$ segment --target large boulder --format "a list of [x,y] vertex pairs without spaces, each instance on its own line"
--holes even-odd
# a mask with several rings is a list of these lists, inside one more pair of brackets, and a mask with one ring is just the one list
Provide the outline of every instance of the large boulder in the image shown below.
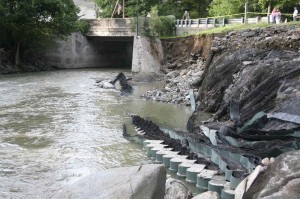
[[108,170],[100,171],[96,173],[92,174],[65,188],[59,191],[52,199],[62,199],[66,198],[71,199],[87,199],[85,198],[94,199],[131,199],[135,198],[144,199],[163,199],[165,194],[166,171],[164,167],[165,166],[153,164],[148,165],[119,168]]
[[300,150],[296,151],[292,151],[281,155],[276,158],[274,162],[268,168],[261,172],[259,174],[253,182],[251,186],[248,190],[243,196],[243,199],[254,199],[258,198],[271,199],[283,199],[287,198],[292,199],[300,199],[300,165],[299,161],[300,157]]
[[192,194],[188,188],[180,181],[172,178],[169,178],[166,183],[166,193],[164,199],[186,199],[191,198]]

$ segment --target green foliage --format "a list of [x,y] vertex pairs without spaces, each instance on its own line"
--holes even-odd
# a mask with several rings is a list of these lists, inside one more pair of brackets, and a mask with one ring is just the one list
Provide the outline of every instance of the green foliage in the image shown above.
[[[178,1],[180,0],[126,0],[125,3],[126,10],[125,11],[126,17],[134,17],[138,15],[141,16],[146,16],[148,12],[150,12],[151,8],[155,6],[157,7],[158,13],[161,17],[162,16],[172,15],[178,18],[182,18],[184,11],[187,10],[190,12],[190,16],[194,18],[204,17],[207,16],[207,8],[212,1],[213,0],[203,0],[199,1],[189,0],[184,0]],[[98,16],[105,18],[111,17],[117,0],[94,0],[99,7],[103,11]],[[122,12],[118,16],[115,12],[114,17],[122,17]],[[122,0],[120,0],[120,4],[122,5]]]
[[298,0],[258,0],[258,4],[262,9],[266,9],[268,6],[270,1],[271,1],[272,8],[277,7],[275,8],[279,8],[285,10],[287,9],[285,8],[289,8],[286,10],[291,10],[291,8],[293,8],[295,6],[299,5],[299,1]]
[[175,27],[174,18],[165,16],[159,16],[157,6],[154,6],[151,10],[151,17],[143,17],[133,18],[135,19],[131,21],[133,31],[137,31],[138,35],[141,35],[146,36],[151,38],[153,37],[157,37],[172,36],[173,34],[173,28]]
[[101,10],[102,11],[98,13],[98,16],[101,17],[106,18],[110,18],[111,16],[116,2],[115,1],[107,0],[95,0],[95,2]]
[[[146,16],[147,12],[150,12],[152,6],[154,6],[159,4],[162,2],[159,0],[126,0],[125,3],[125,16],[128,17],[133,17],[139,15]],[[98,16],[104,18],[109,18],[112,16],[117,0],[94,0],[95,2],[102,11],[100,12]],[[113,16],[114,17],[122,17],[123,15],[122,10],[119,15],[115,12]],[[123,6],[122,2],[124,1],[120,0],[119,2],[121,6]]]
[[16,60],[19,59],[20,51],[31,48],[35,48],[41,45],[59,38],[64,38],[71,33],[78,30],[77,28],[78,22],[77,23],[78,18],[77,14],[79,10],[74,4],[72,0],[33,0],[29,1],[19,0],[0,0],[0,46],[1,46],[8,50],[12,49],[15,53],[16,64],[20,63]]
[[248,2],[249,11],[251,12],[255,12],[266,13],[266,12],[270,2],[271,4],[271,8],[280,8],[282,12],[291,13],[293,12],[293,7],[298,5],[299,0],[214,0],[210,5],[208,10],[209,10],[210,17],[211,16],[219,16],[230,15],[244,12],[244,6],[245,2]]
[[90,24],[86,21],[80,20],[76,22],[77,30],[78,31],[84,34],[85,33],[87,33],[90,27]]
[[244,4],[245,3],[240,0],[215,0],[210,4],[209,11],[210,16],[219,16],[230,15],[239,13],[243,12],[243,8]]

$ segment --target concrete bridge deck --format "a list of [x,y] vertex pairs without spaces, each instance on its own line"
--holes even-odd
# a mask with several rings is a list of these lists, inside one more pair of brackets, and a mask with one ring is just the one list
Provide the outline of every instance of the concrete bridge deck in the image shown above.
[[86,36],[91,37],[95,36],[102,37],[133,37],[135,34],[131,27],[131,18],[124,18],[126,19],[120,18],[103,18],[99,19],[93,19],[85,20],[90,23],[90,28],[88,32],[87,31]]

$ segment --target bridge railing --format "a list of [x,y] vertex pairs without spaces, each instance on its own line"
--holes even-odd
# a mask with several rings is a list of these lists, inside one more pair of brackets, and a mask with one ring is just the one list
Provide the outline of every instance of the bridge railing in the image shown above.
[[[176,27],[209,27],[222,26],[236,24],[244,24],[245,20],[243,17],[241,18],[207,18],[193,19],[185,20],[181,19],[177,19],[175,22]],[[260,22],[264,22],[266,21],[264,17],[260,18],[261,17],[254,17],[252,18],[247,18],[247,23],[252,24],[256,24]]]

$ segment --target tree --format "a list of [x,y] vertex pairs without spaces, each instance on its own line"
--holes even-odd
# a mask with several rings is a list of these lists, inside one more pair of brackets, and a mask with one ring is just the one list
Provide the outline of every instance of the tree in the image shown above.
[[231,15],[241,13],[245,12],[244,11],[244,7],[248,1],[248,5],[249,11],[254,12],[267,12],[268,7],[274,7],[281,8],[283,12],[291,12],[293,7],[297,5],[300,2],[297,0],[215,0],[210,4],[209,9],[209,14],[212,16],[218,16]]
[[181,3],[181,9],[182,9],[179,17],[182,17],[183,13],[185,10],[189,11],[190,17],[193,18],[200,18],[207,17],[208,15],[208,9],[207,9],[209,5],[214,1],[210,0],[200,0],[196,1],[192,0],[182,0]]
[[[133,17],[139,15],[146,16],[147,12],[150,12],[152,7],[156,5],[160,4],[161,0],[126,0],[125,3],[125,16],[128,17]],[[100,17],[106,18],[110,18],[112,15],[117,0],[112,0],[114,1],[108,0],[94,0],[97,5],[100,9],[101,11],[99,14]],[[121,17],[123,13],[121,14],[120,12],[119,16],[116,14],[113,15],[116,17]],[[120,0],[120,4],[123,5],[122,2],[124,1]]]
[[261,9],[265,11],[269,6],[269,9],[274,8],[279,8],[283,11],[281,12],[288,12],[286,13],[293,12],[293,7],[297,6],[298,5],[299,7],[299,0],[258,0],[258,3],[261,8]]
[[244,4],[245,3],[241,0],[214,0],[210,5],[209,10],[209,14],[212,16],[220,16],[236,14],[241,13],[243,12]]
[[5,47],[8,50],[12,50],[14,53],[14,60],[16,65],[20,65],[20,56],[22,50],[36,47],[41,45],[41,44],[64,38],[68,35],[77,30],[78,24],[78,15],[79,9],[74,4],[72,0],[33,0],[29,1],[19,0],[0,0],[0,39],[0,45]]

